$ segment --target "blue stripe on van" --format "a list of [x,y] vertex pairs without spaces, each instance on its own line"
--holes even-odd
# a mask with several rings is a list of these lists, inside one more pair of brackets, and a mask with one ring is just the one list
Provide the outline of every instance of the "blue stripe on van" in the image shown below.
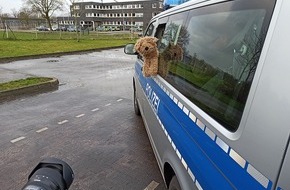
[[203,189],[253,189],[257,190],[262,189],[271,189],[272,185],[272,182],[267,183],[265,187],[246,171],[249,164],[247,161],[244,168],[231,158],[227,152],[220,148],[215,142],[216,138],[212,139],[194,122],[185,113],[151,77],[146,78],[142,76],[141,65],[137,63],[135,66],[135,70],[145,94],[146,94],[146,86],[149,84],[152,89],[160,99],[159,106],[156,114],[158,119],[164,127],[170,137],[184,160],[186,164],[195,177],[195,178]]

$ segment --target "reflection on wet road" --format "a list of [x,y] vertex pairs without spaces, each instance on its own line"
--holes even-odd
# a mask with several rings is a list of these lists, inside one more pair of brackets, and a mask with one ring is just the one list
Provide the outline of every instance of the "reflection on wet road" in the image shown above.
[[0,178],[1,190],[19,189],[24,185],[31,170],[43,158],[53,156],[64,160],[72,166],[76,176],[70,190],[121,189],[165,189],[164,185],[141,118],[134,115],[132,96],[132,80],[135,56],[124,55],[122,48],[86,54],[20,61],[0,65],[0,71],[8,70],[12,71],[20,76],[27,75],[45,76],[58,78],[60,82],[59,90],[1,104],[0,118],[1,122],[0,127],[1,131],[0,138]]

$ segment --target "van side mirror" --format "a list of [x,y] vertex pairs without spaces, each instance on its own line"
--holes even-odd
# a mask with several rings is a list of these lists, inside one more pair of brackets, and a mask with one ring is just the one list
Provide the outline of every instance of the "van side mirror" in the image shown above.
[[130,55],[138,55],[138,54],[135,50],[134,48],[135,44],[129,44],[125,45],[124,49],[124,53]]

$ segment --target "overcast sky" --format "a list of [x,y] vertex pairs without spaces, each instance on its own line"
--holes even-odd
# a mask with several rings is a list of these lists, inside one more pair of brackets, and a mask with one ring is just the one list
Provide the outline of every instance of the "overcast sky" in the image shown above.
[[[21,6],[22,6],[23,2],[23,0],[0,0],[0,6],[2,9],[2,13],[10,13],[11,15],[12,11],[10,10],[14,9],[18,11]],[[83,0],[86,1],[93,2],[91,1],[97,2],[101,2],[101,0]],[[113,0],[103,0],[103,2],[113,2]],[[122,1],[132,1],[130,0],[117,0],[121,2]],[[64,12],[68,12],[68,7],[66,11],[65,9]],[[69,0],[66,0],[66,2],[69,2]]]
[[23,6],[22,5],[22,0],[0,0],[0,7],[2,8],[2,12],[5,13],[11,13],[11,9],[13,9],[13,8],[17,10],[19,10],[19,7]]

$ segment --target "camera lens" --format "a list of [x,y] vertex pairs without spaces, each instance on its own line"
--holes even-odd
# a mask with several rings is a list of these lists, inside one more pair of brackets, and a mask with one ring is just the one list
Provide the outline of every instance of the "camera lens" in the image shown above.
[[34,168],[34,169],[29,176],[27,184],[23,187],[23,190],[67,190],[73,182],[74,176],[73,172],[70,166],[65,162],[61,160],[54,158],[47,158],[43,160]]

